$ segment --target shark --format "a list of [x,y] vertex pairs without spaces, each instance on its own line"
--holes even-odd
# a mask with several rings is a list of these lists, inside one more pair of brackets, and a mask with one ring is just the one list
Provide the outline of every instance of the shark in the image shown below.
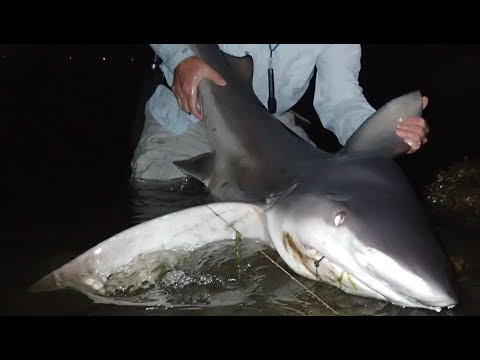
[[45,276],[32,286],[31,291],[44,291],[72,287],[97,301],[129,305],[125,300],[104,298],[104,285],[108,276],[137,256],[163,250],[188,251],[215,241],[236,238],[239,233],[244,237],[267,243],[275,249],[290,269],[300,276],[334,286],[351,295],[378,299],[403,307],[423,308],[438,311],[458,305],[458,297],[451,264],[444,250],[434,234],[418,197],[406,176],[395,160],[409,151],[409,146],[395,133],[398,118],[422,115],[422,96],[420,91],[413,91],[393,99],[381,107],[361,125],[338,152],[330,153],[305,141],[290,131],[263,106],[252,88],[253,60],[249,55],[237,57],[226,54],[215,44],[186,44],[196,55],[220,74],[228,84],[220,87],[205,79],[199,84],[198,101],[207,130],[207,137],[212,151],[189,159],[173,162],[184,172],[202,182],[216,200],[211,203],[181,210],[137,225],[111,237]]

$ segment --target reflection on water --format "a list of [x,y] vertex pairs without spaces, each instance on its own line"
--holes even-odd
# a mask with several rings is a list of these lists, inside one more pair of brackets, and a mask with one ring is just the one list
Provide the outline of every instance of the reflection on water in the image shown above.
[[258,263],[257,255],[261,249],[266,250],[265,245],[252,241],[246,241],[240,245],[240,257],[236,258],[236,244],[228,239],[201,247],[189,253],[173,254],[169,251],[159,251],[151,254],[138,256],[109,277],[105,286],[107,291],[106,295],[131,304],[146,304],[169,308],[214,307],[219,306],[246,305],[254,295],[261,292],[260,285],[264,276],[262,263]]

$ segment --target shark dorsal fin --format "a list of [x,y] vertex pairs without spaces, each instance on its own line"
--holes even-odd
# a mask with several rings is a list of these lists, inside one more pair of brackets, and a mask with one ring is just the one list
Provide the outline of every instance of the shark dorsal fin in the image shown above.
[[246,85],[250,88],[252,88],[253,74],[253,58],[249,55],[242,57],[237,57],[224,53],[225,58],[230,67],[234,70],[234,72],[238,78],[240,80]]
[[422,96],[420,91],[414,91],[392,100],[378,110],[365,121],[349,139],[342,150],[338,153],[350,155],[365,155],[379,157],[386,157],[393,158],[405,154],[410,148],[396,132],[396,127],[399,119],[408,116],[421,116],[422,112]]
[[184,160],[174,161],[173,164],[183,171],[196,178],[204,183],[209,179],[213,170],[214,158],[214,154],[210,152],[211,153],[205,153],[189,159]]

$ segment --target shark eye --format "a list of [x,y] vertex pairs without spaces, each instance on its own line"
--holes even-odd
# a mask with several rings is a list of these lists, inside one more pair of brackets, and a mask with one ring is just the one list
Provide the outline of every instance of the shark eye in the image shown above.
[[346,217],[346,213],[343,211],[341,211],[337,213],[334,219],[334,224],[337,226],[341,225],[344,221]]

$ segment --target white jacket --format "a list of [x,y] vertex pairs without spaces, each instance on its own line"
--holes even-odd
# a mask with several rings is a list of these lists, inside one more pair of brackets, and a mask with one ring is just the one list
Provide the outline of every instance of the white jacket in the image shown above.
[[[275,95],[277,102],[277,116],[287,112],[299,101],[306,91],[316,66],[317,70],[316,86],[313,105],[324,127],[332,131],[343,145],[353,133],[375,110],[367,101],[358,82],[358,78],[361,66],[361,48],[359,44],[281,44],[273,51],[272,62],[275,79]],[[186,130],[189,124],[198,121],[193,115],[188,115],[180,109],[174,95],[167,87],[160,85],[150,99],[148,105],[153,115],[162,126],[172,133],[179,134]],[[253,88],[260,101],[267,107],[268,93],[268,65],[270,49],[268,44],[219,44],[221,50],[233,56],[243,56],[247,53],[252,56],[254,65]],[[193,54],[185,44],[150,44],[154,50],[163,61],[160,67],[165,75],[168,85],[172,85],[175,67],[183,60]]]

